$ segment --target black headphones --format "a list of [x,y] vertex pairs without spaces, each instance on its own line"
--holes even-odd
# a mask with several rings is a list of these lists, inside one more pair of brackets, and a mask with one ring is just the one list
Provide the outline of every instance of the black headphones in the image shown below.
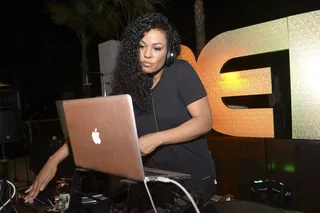
[[165,66],[169,67],[174,63],[175,59],[175,57],[173,51],[173,47],[170,36],[169,35],[168,41],[167,52],[166,57]]

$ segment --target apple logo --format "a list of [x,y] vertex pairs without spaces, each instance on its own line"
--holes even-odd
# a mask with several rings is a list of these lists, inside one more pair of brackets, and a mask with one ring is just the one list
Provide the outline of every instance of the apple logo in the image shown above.
[[95,144],[101,144],[101,140],[99,134],[99,132],[97,132],[97,128],[96,127],[93,133],[92,131],[92,138]]

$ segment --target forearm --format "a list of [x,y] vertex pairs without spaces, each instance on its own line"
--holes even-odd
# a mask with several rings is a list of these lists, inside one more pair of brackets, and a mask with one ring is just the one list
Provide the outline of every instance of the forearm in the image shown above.
[[161,145],[171,144],[184,142],[192,140],[202,135],[207,133],[211,128],[211,119],[205,119],[198,117],[200,118],[193,118],[179,126],[175,128],[164,131],[159,132],[154,134],[158,134],[159,140]]
[[58,164],[66,158],[69,154],[69,149],[68,145],[69,141],[67,141],[49,158],[49,159],[57,163]]

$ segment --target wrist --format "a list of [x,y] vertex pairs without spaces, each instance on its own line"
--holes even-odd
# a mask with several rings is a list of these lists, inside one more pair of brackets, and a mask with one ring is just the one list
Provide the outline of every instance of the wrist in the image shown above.
[[165,136],[164,131],[159,132],[155,133],[156,135],[156,140],[157,146],[160,146],[165,144]]

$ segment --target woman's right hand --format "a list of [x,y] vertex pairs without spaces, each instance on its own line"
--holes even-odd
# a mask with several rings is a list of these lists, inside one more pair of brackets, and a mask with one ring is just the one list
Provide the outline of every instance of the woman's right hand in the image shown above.
[[24,192],[29,194],[24,198],[26,203],[27,202],[32,203],[34,198],[36,198],[40,191],[43,191],[47,185],[53,178],[55,175],[57,170],[58,162],[56,161],[52,158],[50,158],[41,170],[39,174],[37,175],[36,179],[32,185]]

